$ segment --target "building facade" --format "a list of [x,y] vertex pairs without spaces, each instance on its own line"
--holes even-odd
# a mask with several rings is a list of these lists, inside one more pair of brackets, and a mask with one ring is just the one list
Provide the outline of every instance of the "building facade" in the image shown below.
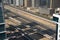
[[3,7],[2,0],[0,0],[0,40],[4,40],[6,38],[5,29],[5,25],[4,18],[3,15],[4,17],[3,12]]
[[53,4],[54,2],[53,6],[56,8],[60,8],[60,7],[59,3],[60,5],[60,0],[52,0],[54,1]]
[[24,0],[24,7],[31,7],[32,5],[32,0]]
[[20,0],[20,6],[24,6],[24,0]]
[[51,14],[52,15],[55,11],[56,8],[60,7],[59,3],[60,5],[60,0],[7,0],[8,2],[6,3],[11,4],[13,4],[15,6],[20,6],[27,7],[31,7],[35,8],[35,7],[39,8],[39,12],[45,14]]
[[19,6],[24,6],[24,0],[7,0],[6,3],[10,4],[8,5]]
[[32,8],[36,7],[39,7],[39,0],[24,0],[24,6],[27,7],[34,7]]
[[40,0],[40,8],[39,6],[40,13],[44,13],[51,14],[52,15],[55,11],[56,8],[60,7],[59,3],[60,5],[60,0]]
[[40,3],[40,0],[32,0],[32,7],[39,7]]
[[40,0],[40,4],[39,7],[40,5],[39,9],[40,13],[44,14],[48,14],[50,11],[50,9],[49,9],[51,6],[50,7],[51,3],[50,5],[50,0]]

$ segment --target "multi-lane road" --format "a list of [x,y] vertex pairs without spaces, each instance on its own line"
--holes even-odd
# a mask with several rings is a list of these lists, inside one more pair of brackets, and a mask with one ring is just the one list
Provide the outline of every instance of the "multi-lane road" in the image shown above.
[[42,19],[44,18],[39,17],[27,12],[20,10],[10,6],[6,5],[5,4],[4,8],[20,16],[32,21],[36,22],[40,24],[43,24],[45,27],[46,28],[48,29],[49,28],[53,30],[56,30],[56,24],[52,22]]
[[[5,14],[9,18],[5,20],[7,20],[6,22],[7,22],[8,25],[9,25],[9,23],[10,23],[11,26],[13,22],[13,24],[16,24],[15,26],[18,24],[20,25],[20,27],[18,25],[17,28],[21,28],[23,32],[23,31],[28,34],[30,37],[35,39],[36,38],[36,40],[38,39],[38,37],[41,37],[43,35],[43,36],[46,36],[43,39],[46,39],[46,40],[52,37],[53,34],[55,34],[55,31],[53,31],[52,29],[50,29],[49,28],[47,29],[43,27],[43,25],[41,25],[32,20],[29,20],[29,19],[22,17],[23,16],[17,15],[18,14],[12,13],[12,12],[9,12]],[[42,34],[40,36],[37,35]],[[17,21],[14,21],[14,20],[17,20]],[[7,22],[7,21],[10,21],[10,22]],[[37,31],[38,33],[36,33]],[[34,37],[37,36],[37,37]],[[49,35],[49,38],[48,38]],[[33,31],[33,30],[35,30]],[[49,30],[47,31],[47,30]],[[33,34],[35,34],[33,35]],[[45,34],[47,34],[45,35]],[[34,36],[34,35],[36,35]],[[11,23],[10,22],[11,22]],[[27,27],[27,28],[26,28]],[[32,31],[31,30],[32,30]],[[45,34],[44,33],[45,33]],[[45,38],[46,37],[46,38]]]

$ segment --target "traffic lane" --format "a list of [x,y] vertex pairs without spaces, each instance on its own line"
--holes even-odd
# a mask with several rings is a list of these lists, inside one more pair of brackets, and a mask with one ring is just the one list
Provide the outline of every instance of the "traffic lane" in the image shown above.
[[25,19],[11,12],[10,14],[9,11],[6,15],[9,17],[12,17],[17,19],[23,22],[25,21],[25,22],[29,23],[31,21],[28,21]]
[[[10,8],[8,8],[4,7],[7,9],[11,11],[18,14],[18,15],[23,16],[26,18],[28,18],[28,17],[33,20],[39,23],[41,23],[48,26],[51,26],[47,28],[55,29],[55,25],[46,21],[36,17],[31,15],[31,14],[28,13],[17,9],[12,7],[7,6]],[[13,10],[14,10],[15,11],[13,11]],[[20,14],[21,13],[23,14]],[[47,23],[47,24],[46,25],[46,23]]]

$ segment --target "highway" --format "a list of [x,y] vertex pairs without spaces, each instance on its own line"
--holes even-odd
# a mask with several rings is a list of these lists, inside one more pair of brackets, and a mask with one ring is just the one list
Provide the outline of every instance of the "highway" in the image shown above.
[[[15,20],[19,20],[17,21],[18,23],[20,22],[20,23],[30,23],[31,21],[27,21],[27,19],[25,19],[17,15],[16,14],[12,15],[12,13],[4,14],[7,15],[8,19],[11,19],[14,22],[13,20],[15,19]],[[15,16],[14,16],[15,15]]]
[[[41,27],[42,29],[46,29],[41,26],[40,25],[30,20],[28,20],[23,17],[21,17],[13,13],[10,13],[8,12],[8,14],[7,13],[5,15],[7,15],[8,19],[6,19],[6,22],[9,24],[9,23],[12,24],[13,23],[14,24],[14,23],[16,24],[20,22],[20,23],[26,24],[26,25],[34,26],[35,25],[37,27],[38,26],[38,28]],[[16,21],[13,21],[15,19],[18,20],[19,22]],[[11,18],[13,18],[12,20]],[[12,17],[10,18],[10,17]],[[10,14],[11,14],[11,15]],[[13,14],[13,15],[12,15]],[[15,16],[14,15],[15,15]],[[11,19],[11,20],[10,19]],[[17,23],[16,22],[17,22]]]
[[43,20],[43,19],[32,14],[18,9],[12,7],[7,5],[5,5],[4,8],[14,13],[27,19],[30,20],[34,21],[40,24],[42,24],[46,27],[45,28],[49,29],[47,28],[51,28],[52,30],[56,30],[56,26],[55,28],[56,24],[51,22],[50,22],[46,20]]
[[[9,13],[9,12],[4,15],[7,15],[8,18],[11,19],[11,20],[9,20],[10,22],[7,22],[8,25],[10,23],[10,26],[13,23],[13,24],[16,24],[20,22],[24,24],[22,27],[20,27],[19,26],[17,28],[21,28],[21,30],[28,34],[31,37],[31,35],[32,35],[37,32],[40,34],[44,35],[43,33],[45,33],[46,32],[47,33],[47,35],[50,35],[51,36],[50,34],[48,34],[48,33],[55,34],[54,31],[50,31],[42,26],[42,25],[40,25],[30,20],[25,19],[24,17],[18,16],[17,14],[14,14],[14,13]],[[27,28],[26,25],[30,25],[31,28]],[[16,21],[13,21],[13,19],[16,19],[17,21],[20,21],[16,23]],[[35,31],[33,31],[33,30],[38,30],[35,32]],[[46,30],[45,32],[42,31]],[[13,18],[12,20],[11,18]],[[22,30],[23,28],[24,30]],[[35,34],[38,35],[38,34]],[[39,37],[39,36],[36,36]],[[10,18],[10,17],[12,17]],[[32,30],[32,32],[31,31]],[[47,33],[47,32],[49,32]],[[34,37],[34,38],[36,38]],[[8,20],[7,20],[8,21]],[[21,25],[21,24],[20,24]],[[34,25],[33,24],[34,24]],[[27,30],[26,30],[27,29]],[[48,31],[47,30],[48,30]],[[46,32],[47,31],[47,32]],[[49,38],[48,38],[49,39]]]

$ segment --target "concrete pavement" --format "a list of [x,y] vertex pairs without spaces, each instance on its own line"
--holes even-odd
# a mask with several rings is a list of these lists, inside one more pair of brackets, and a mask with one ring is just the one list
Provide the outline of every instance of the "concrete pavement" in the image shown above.
[[4,8],[9,10],[14,13],[20,15],[18,16],[22,16],[26,18],[34,21],[38,23],[42,23],[42,24],[47,26],[47,27],[52,29],[55,30],[56,30],[55,27],[56,29],[55,25],[56,26],[53,22],[50,22],[41,18],[29,13],[24,11],[22,11],[18,9],[11,7],[7,5],[5,6],[4,7]]

